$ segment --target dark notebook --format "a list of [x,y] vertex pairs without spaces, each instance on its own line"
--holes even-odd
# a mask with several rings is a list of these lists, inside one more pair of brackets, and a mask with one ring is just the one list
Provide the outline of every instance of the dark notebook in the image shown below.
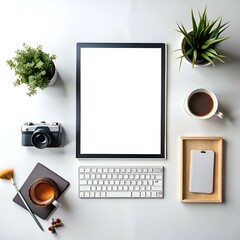
[[[37,163],[37,164],[32,171],[20,189],[20,191],[31,209],[33,213],[45,220],[56,207],[54,205],[50,204],[49,206],[45,207],[40,207],[36,205],[33,204],[30,200],[28,196],[28,190],[30,186],[36,179],[41,178],[47,177],[53,179],[56,183],[58,187],[59,193],[58,199],[59,198],[69,185],[69,182],[64,179],[43,165],[39,163]],[[17,193],[13,199],[13,201],[21,206],[26,209],[25,205],[24,204],[18,195]]]

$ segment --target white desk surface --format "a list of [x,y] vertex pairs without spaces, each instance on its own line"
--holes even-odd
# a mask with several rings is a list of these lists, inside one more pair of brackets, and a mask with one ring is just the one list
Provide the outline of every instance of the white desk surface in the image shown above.
[[[240,238],[239,221],[240,202],[239,145],[240,121],[240,77],[239,16],[240,2],[236,0],[222,0],[194,1],[122,0],[113,1],[107,0],[49,0],[9,0],[0,2],[0,27],[1,31],[0,60],[0,108],[1,114],[0,123],[1,129],[0,146],[0,168],[14,167],[17,186],[21,186],[35,165],[40,162],[62,176],[70,182],[70,186],[60,199],[62,207],[53,213],[51,217],[63,219],[64,227],[57,229],[57,235],[52,235],[47,229],[51,220],[40,220],[46,231],[41,232],[28,213],[12,201],[15,191],[9,182],[0,181],[0,239],[30,239],[41,240],[45,239],[96,240],[143,240],[147,239],[182,240],[201,239],[236,240]],[[124,42],[164,42],[168,44],[168,77],[167,160],[135,159],[125,159],[75,160],[75,89],[76,43],[81,41]],[[163,165],[165,169],[165,198],[160,200],[117,199],[113,200],[80,200],[77,195],[77,169],[80,164],[87,165],[127,164],[132,165]],[[180,150],[180,136],[221,136],[225,139],[224,150],[223,186],[224,192],[224,204],[188,204],[179,202]],[[225,64],[217,64],[215,68],[211,67],[193,69],[184,63],[179,71],[178,53],[171,53],[178,47],[179,33],[175,31],[177,22],[181,22],[190,27],[190,8],[204,10],[206,4],[210,19],[222,16],[224,21],[230,21],[231,26],[225,33],[231,37],[221,45],[228,56]],[[13,87],[14,74],[6,64],[6,60],[11,58],[17,48],[21,47],[22,41],[34,46],[42,44],[45,51],[57,54],[56,64],[59,72],[59,76],[55,85],[30,98],[24,93],[25,89]],[[63,148],[39,150],[21,146],[21,125],[27,121],[38,122],[42,120],[49,122],[58,121],[64,125],[64,144]],[[196,120],[187,115],[183,109],[183,101],[189,91],[200,87],[207,88],[216,93],[220,103],[220,108],[226,115],[222,121],[216,117],[208,120]]]

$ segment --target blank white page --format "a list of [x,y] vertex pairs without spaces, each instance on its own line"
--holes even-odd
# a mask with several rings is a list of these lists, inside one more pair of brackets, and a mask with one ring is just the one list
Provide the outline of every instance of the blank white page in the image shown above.
[[81,120],[80,146],[82,154],[161,154],[161,48],[81,48]]

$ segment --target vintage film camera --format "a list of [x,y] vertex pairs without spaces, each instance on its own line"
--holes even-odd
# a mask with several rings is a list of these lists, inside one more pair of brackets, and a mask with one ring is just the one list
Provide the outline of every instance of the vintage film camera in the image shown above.
[[51,123],[47,123],[44,121],[40,122],[42,123],[36,123],[28,122],[23,125],[21,129],[22,133],[22,146],[33,146],[39,149],[43,149],[47,147],[58,147],[61,145],[62,139],[62,126],[60,123],[56,122]]

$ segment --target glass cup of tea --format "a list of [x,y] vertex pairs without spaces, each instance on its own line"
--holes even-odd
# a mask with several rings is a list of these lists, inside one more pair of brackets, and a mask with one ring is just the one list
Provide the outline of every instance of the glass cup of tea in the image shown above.
[[191,116],[192,116],[198,119],[207,119],[215,115],[222,119],[224,116],[223,112],[218,111],[218,102],[217,98],[214,93],[209,90],[200,88],[202,89],[195,89],[194,91],[190,92],[184,102],[184,108],[186,112],[187,113]]
[[53,180],[49,178],[39,178],[32,183],[29,188],[29,197],[32,203],[40,207],[46,207],[52,204],[57,207],[61,206],[60,205],[58,201],[56,201],[57,197],[58,197],[59,193],[57,185],[54,180]]

